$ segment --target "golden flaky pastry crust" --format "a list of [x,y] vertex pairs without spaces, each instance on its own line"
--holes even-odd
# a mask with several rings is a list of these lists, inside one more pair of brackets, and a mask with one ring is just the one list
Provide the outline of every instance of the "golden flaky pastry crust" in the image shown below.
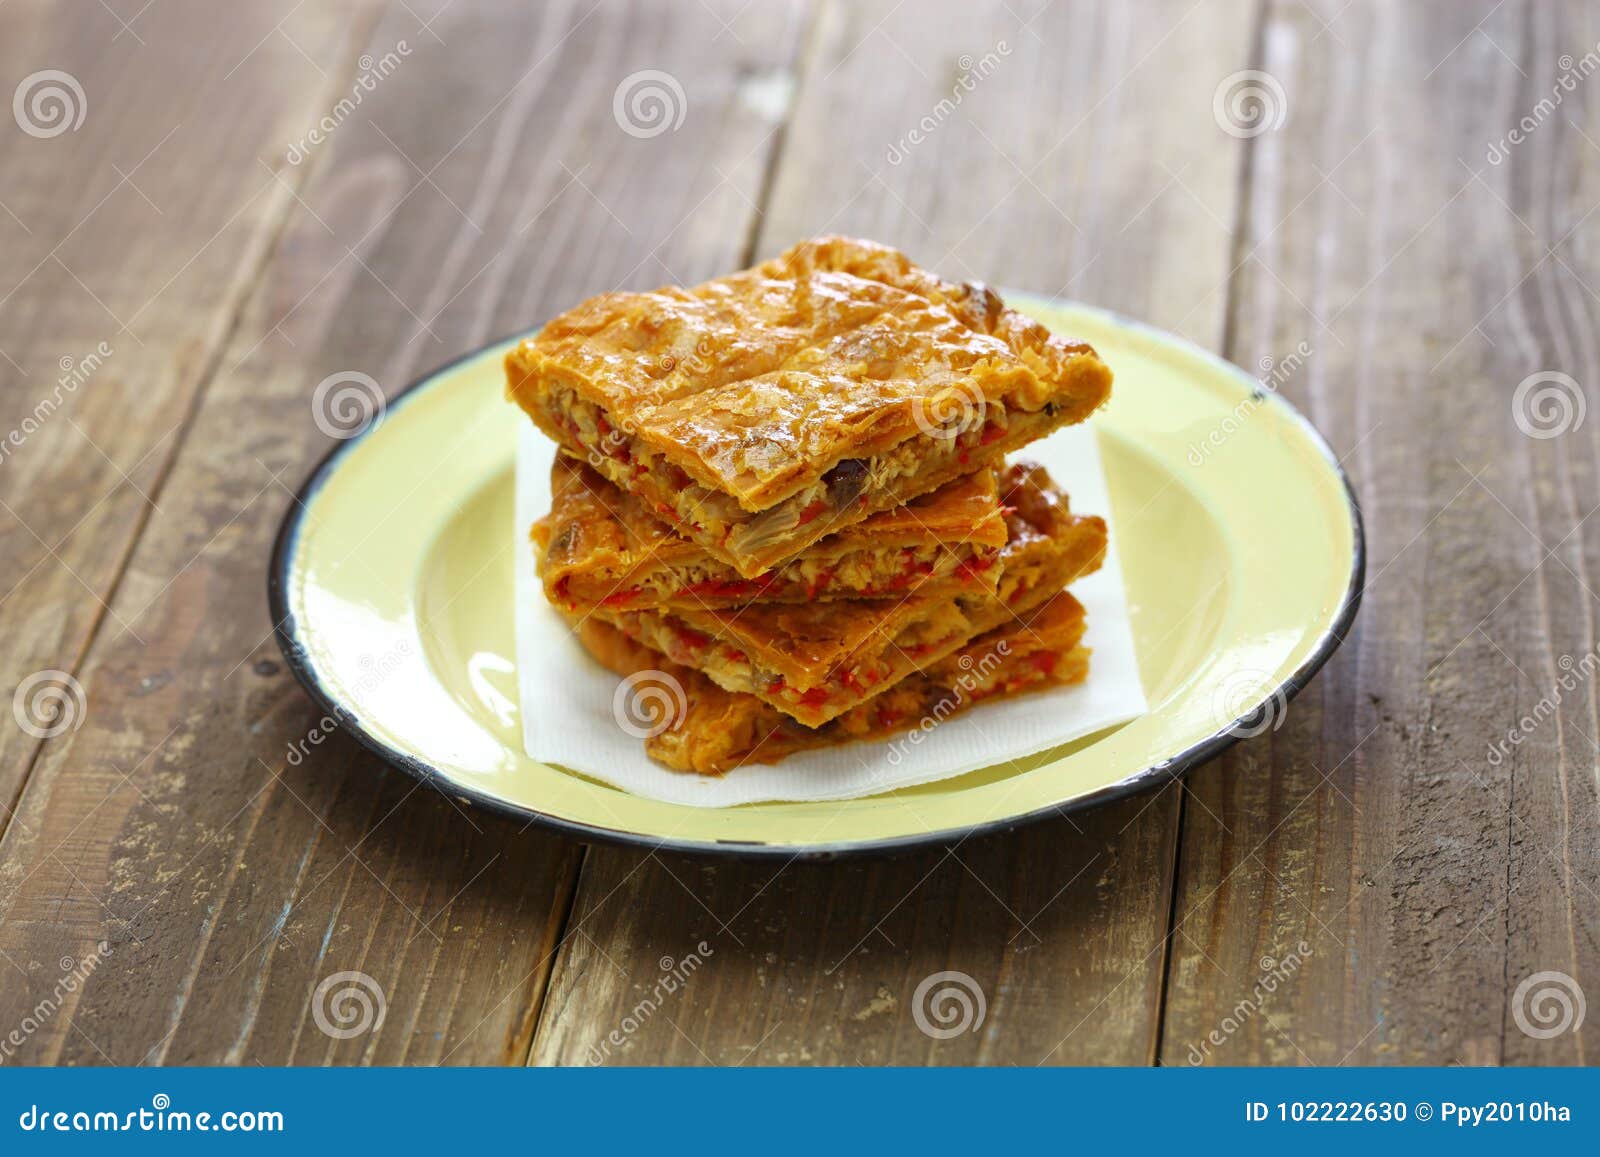
[[749,763],[774,763],[795,752],[854,741],[881,740],[910,731],[915,732],[891,746],[890,759],[905,758],[923,730],[984,702],[1056,685],[1082,681],[1088,674],[1089,650],[1080,645],[1086,628],[1083,607],[1064,591],[1008,626],[987,633],[927,670],[909,676],[870,701],[857,706],[820,728],[808,728],[755,697],[725,690],[698,672],[678,665],[597,619],[586,620],[578,629],[579,639],[592,656],[621,676],[647,670],[663,672],[678,681],[684,692],[682,713],[662,720],[646,742],[647,753],[661,764],[682,771],[716,776]]
[[913,672],[930,667],[978,635],[1002,626],[1101,564],[1107,541],[1103,519],[1075,514],[1041,466],[1017,462],[1004,470],[1001,487],[1007,506],[1008,544],[1001,550],[996,591],[946,596],[920,593],[883,605],[870,600],[793,604],[754,603],[732,608],[660,608],[620,611],[602,607],[590,612],[635,640],[705,674],[726,690],[751,693],[806,725],[816,727],[866,701]]
[[554,319],[506,356],[508,392],[548,434],[593,462],[612,481],[636,494],[679,529],[753,578],[834,530],[922,494],[1064,424],[1081,421],[1109,397],[1111,373],[1089,345],[1052,335],[983,285],[947,283],[886,246],[838,236],[808,241],[759,266],[691,288],[600,295]]
[[882,512],[812,545],[795,558],[756,579],[747,579],[702,547],[679,536],[644,509],[640,500],[615,486],[582,461],[560,453],[551,470],[552,508],[535,530],[542,548],[539,571],[548,600],[566,611],[580,611],[602,606],[625,610],[652,606],[723,607],[751,601],[796,602],[850,598],[901,598],[920,589],[950,594],[995,588],[998,552],[1009,538],[994,471],[987,469],[963,477],[905,506]]

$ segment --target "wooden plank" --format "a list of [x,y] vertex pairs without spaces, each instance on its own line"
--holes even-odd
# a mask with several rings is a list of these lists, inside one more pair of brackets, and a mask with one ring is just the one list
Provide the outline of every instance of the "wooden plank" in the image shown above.
[[[331,98],[327,70],[355,52],[370,21],[369,6],[291,8],[287,0],[228,14],[201,0],[148,7],[125,24],[108,7],[34,4],[0,7],[0,75],[26,95],[24,123],[8,115],[0,132],[0,558],[0,689],[6,694],[43,671],[43,684],[61,686],[77,667],[92,631],[106,618],[113,630],[148,638],[137,622],[108,613],[112,592],[169,466],[200,383],[209,373],[258,267],[287,214],[305,172],[270,172],[256,158],[281,151],[286,127],[310,123]],[[40,742],[28,730],[0,727],[0,830],[4,829]]]
[[[1593,1064],[1600,1060],[1600,1026],[1592,1020],[1571,1032],[1573,992],[1600,993],[1600,786],[1595,671],[1600,574],[1600,530],[1588,516],[1600,506],[1593,424],[1548,441],[1515,432],[1509,460],[1469,443],[1469,461],[1496,500],[1493,525],[1509,536],[1520,534],[1525,562],[1503,608],[1483,626],[1479,638],[1501,651],[1501,678],[1517,680],[1516,711],[1480,716],[1493,741],[1512,733],[1528,735],[1510,759],[1506,923],[1493,934],[1504,943],[1500,1061],[1516,1065]],[[1568,380],[1535,377],[1535,385],[1570,401],[1582,390],[1592,413],[1600,358],[1592,333],[1600,313],[1600,255],[1580,239],[1593,234],[1593,210],[1600,205],[1600,146],[1593,131],[1598,95],[1591,92],[1571,111],[1526,140],[1527,154],[1484,176],[1502,210],[1497,222],[1503,244],[1523,256],[1514,272],[1502,263],[1487,284],[1495,302],[1516,288],[1492,318],[1494,335],[1507,336],[1505,366],[1525,382],[1530,376],[1565,373]],[[1593,5],[1530,6],[1519,60],[1529,79],[1518,95],[1534,104],[1576,82],[1567,66],[1583,59],[1592,68],[1600,18]],[[1514,412],[1537,432],[1551,428],[1543,408],[1513,400]],[[1525,713],[1538,715],[1560,699],[1555,718],[1525,733],[1520,722]],[[1502,111],[1501,126],[1541,110],[1513,107]],[[1470,340],[1443,369],[1453,372],[1472,356]],[[1505,384],[1495,372],[1493,399],[1505,398]]]
[[[293,763],[286,753],[317,724],[317,712],[279,664],[262,597],[263,566],[292,485],[330,445],[308,412],[311,387],[329,373],[360,366],[391,391],[422,370],[594,291],[707,275],[736,261],[784,106],[762,96],[781,84],[803,27],[798,5],[764,5],[735,19],[736,7],[572,4],[533,8],[508,1],[494,6],[396,5],[361,50],[379,62],[404,39],[411,50],[312,151],[317,173],[249,300],[112,606],[144,637],[105,629],[92,645],[82,676],[92,708],[82,728],[47,745],[0,852],[0,950],[27,978],[0,986],[0,1023],[17,1024],[57,982],[62,959],[87,960],[102,939],[111,952],[15,1055],[30,1061],[498,1063],[523,1060],[575,879],[576,846],[475,812],[386,770],[337,733]],[[690,107],[679,132],[639,141],[613,119],[612,96],[622,78],[662,57],[677,62]],[[363,972],[387,1005],[381,1027],[338,1041],[318,1029],[311,1006],[318,984],[339,972]],[[317,61],[346,90],[358,82],[350,61]]]
[[[1573,375],[1553,388],[1593,403],[1596,357],[1592,329],[1600,270],[1578,238],[1600,195],[1600,150],[1580,122],[1597,95],[1562,91],[1561,72],[1597,41],[1592,7],[1482,4],[1273,5],[1260,65],[1284,86],[1287,124],[1255,141],[1235,359],[1282,358],[1302,340],[1314,351],[1282,386],[1344,453],[1365,507],[1371,556],[1365,606],[1353,637],[1276,730],[1197,774],[1185,820],[1162,1059],[1167,1063],[1552,1063],[1594,1060],[1594,1025],[1541,1040],[1520,1029],[1513,995],[1528,976],[1559,971],[1593,994],[1599,987],[1595,686],[1581,678],[1548,720],[1543,709],[1567,665],[1594,650],[1596,535],[1583,518],[1599,505],[1593,425],[1545,441],[1523,435],[1514,419],[1518,383],[1546,370]],[[1544,121],[1519,145],[1503,136],[1527,114]],[[1570,106],[1551,115],[1534,107],[1552,92]],[[1501,755],[1491,747],[1511,729],[1520,735]]]
[[[773,866],[704,865],[593,848],[532,1054],[538,1063],[1144,1063],[1154,1054],[1178,798],[1171,791],[1009,837],[875,863]],[[1008,7],[1001,3],[900,6],[884,3],[828,6],[757,247],[765,256],[806,235],[837,230],[887,240],[947,274],[1086,299],[1167,325],[1215,348],[1221,338],[1240,148],[1212,123],[1211,98],[1219,79],[1247,62],[1249,17],[1235,5],[1161,3]],[[960,971],[985,996],[983,1029],[937,1041],[917,1028],[915,993],[927,976]],[[670,976],[674,994],[643,1005]]]

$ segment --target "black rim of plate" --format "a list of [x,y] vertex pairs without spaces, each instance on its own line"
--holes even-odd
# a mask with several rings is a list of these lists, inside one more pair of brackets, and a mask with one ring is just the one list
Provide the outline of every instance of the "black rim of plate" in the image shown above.
[[[1310,421],[1282,397],[1256,389],[1255,396],[1281,409],[1318,451],[1342,484],[1353,532],[1352,571],[1338,610],[1307,659],[1283,682],[1233,722],[1164,761],[1092,792],[1021,814],[957,828],[885,838],[811,845],[728,840],[711,841],[665,838],[570,820],[519,805],[460,784],[425,760],[389,745],[370,732],[360,715],[338,700],[324,685],[300,637],[304,628],[289,606],[290,571],[301,526],[316,495],[337,470],[345,456],[383,424],[381,420],[330,449],[298,490],[279,527],[269,565],[267,597],[277,643],[288,667],[315,703],[375,755],[450,797],[584,841],[711,857],[825,860],[957,844],[971,838],[1013,831],[1030,824],[1097,807],[1165,785],[1247,737],[1250,721],[1275,702],[1284,706],[1295,698],[1343,642],[1359,610],[1364,590],[1366,555],[1363,517],[1354,490],[1336,455]],[[503,338],[443,363],[417,379],[387,402],[385,412],[391,412],[456,368],[515,338]],[[1164,338],[1250,381],[1244,370],[1179,336],[1156,330]],[[1103,310],[1086,307],[1131,327],[1147,330],[1154,328]]]

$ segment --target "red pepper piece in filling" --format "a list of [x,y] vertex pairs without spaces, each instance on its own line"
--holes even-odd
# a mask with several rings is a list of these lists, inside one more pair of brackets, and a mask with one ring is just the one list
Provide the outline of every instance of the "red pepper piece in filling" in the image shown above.
[[797,521],[797,525],[804,525],[814,520],[828,508],[824,500],[819,499],[806,506],[801,512]]
[[995,560],[994,556],[989,556],[964,560],[957,568],[957,573],[965,582],[975,582],[981,574],[991,568],[994,564]]
[[903,573],[891,581],[891,587],[895,589],[903,589],[909,585],[918,578],[931,574],[934,564],[930,561],[908,561]]
[[823,687],[816,687],[805,692],[799,697],[798,701],[801,706],[814,708],[823,706],[827,701],[830,693]]
[[688,627],[678,627],[677,631],[678,639],[686,646],[694,650],[704,649],[711,641],[710,636]]
[[1004,436],[1006,430],[998,424],[991,422],[985,428],[980,438],[980,445],[987,445],[995,441]]
[[755,596],[762,593],[772,580],[768,577],[761,580],[722,580],[710,579],[691,584],[681,589],[683,594],[707,598],[739,598]]
[[643,593],[643,587],[634,587],[611,594],[602,599],[600,605],[606,607],[623,607]]

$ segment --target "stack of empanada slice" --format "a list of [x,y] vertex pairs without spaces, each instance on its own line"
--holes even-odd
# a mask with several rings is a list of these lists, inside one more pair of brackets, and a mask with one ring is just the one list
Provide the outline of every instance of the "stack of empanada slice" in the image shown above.
[[978,701],[1087,677],[1083,608],[1063,588],[1100,565],[1107,544],[1103,520],[1076,513],[1040,466],[1004,462],[1004,453],[1089,414],[1109,396],[1110,372],[1088,346],[1054,337],[981,286],[946,284],[882,245],[833,237],[803,244],[769,263],[695,288],[599,296],[559,317],[507,355],[508,393],[562,446],[552,471],[552,510],[534,529],[545,591],[591,653],[619,674],[656,670],[682,687],[681,707],[649,728],[648,753],[671,768],[713,774],[830,743],[883,739],[907,728],[935,724]]

